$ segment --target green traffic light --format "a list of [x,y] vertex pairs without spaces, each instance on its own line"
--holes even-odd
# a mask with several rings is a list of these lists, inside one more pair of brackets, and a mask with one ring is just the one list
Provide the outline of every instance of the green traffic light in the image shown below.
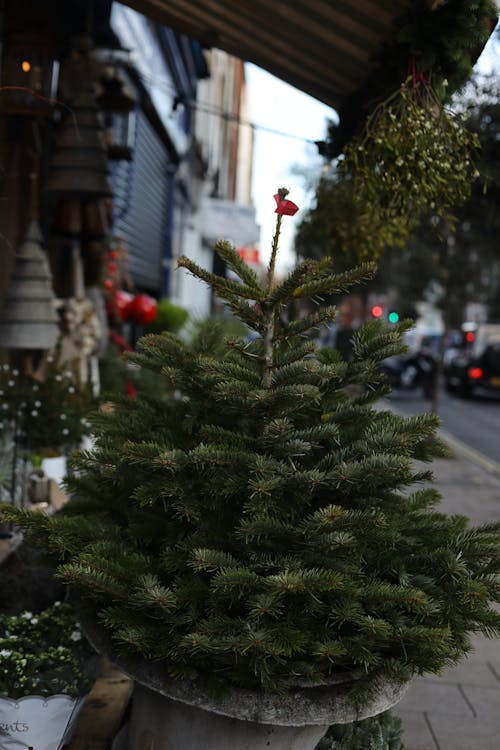
[[399,320],[399,315],[397,312],[393,311],[389,313],[388,318],[389,322],[392,323],[397,323]]

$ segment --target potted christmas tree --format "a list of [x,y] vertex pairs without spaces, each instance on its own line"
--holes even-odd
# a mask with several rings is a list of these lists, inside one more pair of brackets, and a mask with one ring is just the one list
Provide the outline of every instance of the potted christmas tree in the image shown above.
[[254,335],[220,344],[215,331],[189,346],[171,334],[145,336],[132,361],[164,375],[170,396],[117,400],[114,409],[95,419],[96,449],[80,455],[70,484],[75,497],[62,512],[47,518],[10,508],[4,515],[35,531],[58,565],[58,574],[77,592],[89,637],[137,680],[130,722],[123,746],[134,750],[149,741],[159,748],[217,749],[314,748],[329,726],[374,715],[395,703],[414,674],[438,671],[467,653],[469,632],[499,633],[500,617],[489,606],[498,596],[498,524],[469,529],[466,518],[442,515],[435,508],[440,494],[426,485],[432,475],[414,465],[446,451],[436,436],[437,418],[431,414],[403,418],[374,405],[387,390],[380,379],[378,363],[400,350],[405,323],[386,328],[378,321],[367,322],[354,336],[352,360],[346,363],[332,350],[317,350],[309,333],[334,318],[335,310],[323,307],[294,320],[286,314],[296,301],[341,291],[375,272],[371,264],[337,275],[330,260],[302,262],[281,284],[276,282],[275,269],[281,221],[298,210],[282,188],[276,196],[277,223],[267,277],[262,285],[228,242],[220,242],[216,250],[240,281],[221,278],[182,258],[179,264],[207,283]]

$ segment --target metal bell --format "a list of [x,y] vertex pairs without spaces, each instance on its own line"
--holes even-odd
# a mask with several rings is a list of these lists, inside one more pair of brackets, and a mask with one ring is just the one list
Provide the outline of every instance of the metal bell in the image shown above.
[[41,244],[42,236],[38,222],[32,220],[16,254],[13,271],[3,310],[0,315],[0,348],[11,349],[36,349],[49,350],[54,347],[60,332],[55,304],[56,299],[52,286],[52,278],[47,258]]

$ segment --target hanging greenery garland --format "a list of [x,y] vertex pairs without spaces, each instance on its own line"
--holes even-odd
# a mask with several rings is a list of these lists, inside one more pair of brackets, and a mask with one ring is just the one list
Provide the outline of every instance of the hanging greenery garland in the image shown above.
[[403,19],[396,40],[400,58],[406,59],[410,54],[415,58],[418,71],[433,72],[433,84],[440,98],[445,99],[452,93],[461,88],[471,76],[473,64],[481,52],[496,24],[498,16],[498,9],[495,0],[419,0]]

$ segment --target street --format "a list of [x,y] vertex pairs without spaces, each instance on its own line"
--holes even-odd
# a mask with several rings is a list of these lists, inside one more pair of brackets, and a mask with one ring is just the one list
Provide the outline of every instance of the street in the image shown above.
[[[496,462],[500,465],[500,398],[495,396],[478,396],[468,399],[462,399],[441,389],[439,394],[438,413],[442,421],[443,430],[471,448]],[[389,398],[391,403],[396,410],[406,414],[414,414],[428,411],[430,407],[430,401],[422,397],[420,390],[406,391],[399,390],[392,393]]]
[[[472,637],[473,649],[466,659],[438,675],[429,674],[416,678],[407,694],[394,710],[402,718],[404,729],[404,745],[407,750],[498,750],[500,731],[498,711],[500,692],[500,671],[498,642],[476,633]],[[465,515],[476,525],[500,520],[500,399],[481,397],[465,400],[449,394],[443,388],[439,393],[438,411],[443,422],[444,435],[454,454],[455,460],[436,460],[432,466],[436,486],[442,497],[440,508],[444,513]],[[399,413],[412,414],[428,411],[431,404],[416,391],[395,391],[390,397],[391,408]]]

